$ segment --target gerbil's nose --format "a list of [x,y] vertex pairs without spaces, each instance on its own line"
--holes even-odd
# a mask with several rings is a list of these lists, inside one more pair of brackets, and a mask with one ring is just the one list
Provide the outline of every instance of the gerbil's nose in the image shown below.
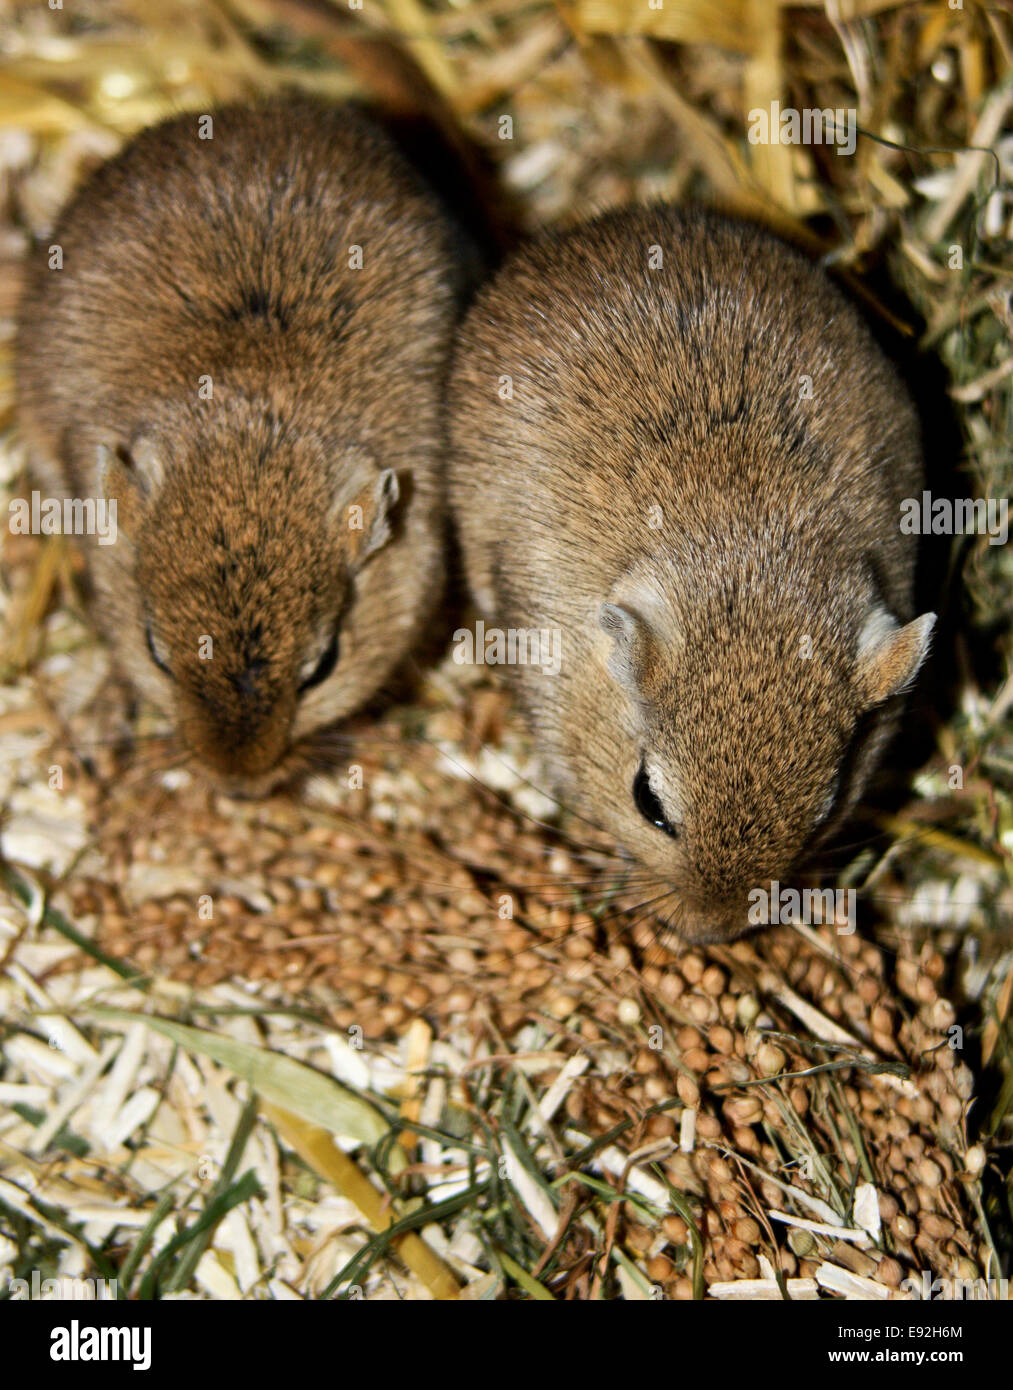
[[252,796],[262,795],[261,784],[273,776],[278,781],[277,771],[289,749],[291,725],[291,710],[277,703],[268,713],[254,717],[251,711],[215,709],[205,697],[194,703],[181,720],[181,730],[193,761],[218,784],[241,793],[252,787]]
[[227,775],[215,775],[214,780],[217,787],[227,796],[235,800],[254,801],[266,796],[279,787],[288,778],[284,767],[277,766],[265,774],[255,777],[238,777]]
[[198,756],[222,782],[242,786],[249,782],[261,780],[274,769],[285,753],[287,742],[284,732],[259,729],[254,736],[242,741],[231,731],[220,731],[220,737],[212,743],[206,743],[199,751]]
[[269,761],[256,758],[251,765],[231,752],[225,757],[213,759],[203,757],[195,750],[191,748],[191,758],[204,778],[217,790],[236,800],[251,801],[270,795],[290,779],[294,773],[287,761],[288,746],[287,742],[277,757]]
[[744,903],[740,906],[736,898],[731,901],[702,903],[685,900],[681,901],[672,923],[681,938],[690,945],[703,945],[724,943],[734,940],[749,929],[749,922]]
[[288,743],[287,724],[273,720],[269,723],[262,722],[253,727],[225,723],[202,724],[195,728],[191,726],[186,731],[191,757],[220,783],[241,787],[248,782],[260,779],[272,771],[285,755]]

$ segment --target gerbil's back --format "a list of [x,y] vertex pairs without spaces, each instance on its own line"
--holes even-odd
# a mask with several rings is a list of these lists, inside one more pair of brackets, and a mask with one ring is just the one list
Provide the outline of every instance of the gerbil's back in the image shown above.
[[21,409],[53,431],[72,431],[84,411],[102,416],[105,429],[130,429],[163,399],[195,403],[200,377],[252,394],[266,392],[320,427],[353,396],[362,431],[399,429],[389,410],[389,380],[396,371],[426,378],[428,330],[452,301],[446,226],[432,199],[381,133],[355,112],[295,98],[215,111],[211,139],[201,139],[197,112],[145,131],[85,184],[66,209],[51,239],[63,249],[63,270],[50,270],[43,255],[37,260],[21,315]]
[[[560,572],[591,579],[590,594],[629,565],[632,551],[651,541],[651,507],[664,509],[666,544],[680,545],[734,531],[732,553],[749,532],[789,525],[824,541],[847,511],[853,539],[890,550],[898,567],[907,568],[896,526],[899,501],[917,485],[920,472],[917,424],[897,379],[847,300],[804,257],[758,228],[702,212],[650,207],[606,216],[582,229],[543,239],[522,251],[474,305],[462,332],[456,359],[455,448],[474,465],[455,477],[462,507],[489,494],[536,549],[543,524],[557,548]],[[497,382],[512,378],[512,400],[497,399]],[[513,486],[522,459],[526,487]]]

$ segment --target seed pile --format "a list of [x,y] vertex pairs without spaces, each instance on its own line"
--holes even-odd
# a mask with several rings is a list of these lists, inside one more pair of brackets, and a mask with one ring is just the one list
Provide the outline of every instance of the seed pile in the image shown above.
[[[611,1237],[668,1297],[692,1297],[694,1246],[687,1221],[700,1233],[703,1283],[716,1289],[783,1274],[798,1298],[835,1290],[834,1278],[872,1279],[882,1296],[922,1270],[981,1278],[989,1255],[975,1229],[968,1193],[982,1150],[970,1151],[963,1120],[975,1086],[960,1049],[950,1045],[956,1012],[939,990],[947,963],[923,932],[899,931],[894,956],[856,933],[788,926],[709,952],[682,948],[625,888],[618,857],[573,816],[552,829],[534,819],[554,809],[531,785],[538,772],[504,694],[466,682],[455,690],[450,662],[427,687],[424,705],[390,712],[349,735],[349,767],[310,784],[302,801],[280,797],[261,803],[225,802],[179,771],[130,770],[138,751],[98,749],[72,778],[86,820],[88,848],[52,900],[97,947],[142,974],[181,983],[212,1008],[218,986],[237,987],[263,1007],[302,1007],[311,1018],[382,1053],[420,1021],[471,1057],[502,1053],[504,1073],[534,1028],[551,1062],[528,1077],[536,1091],[552,1089],[566,1063],[578,1065],[559,1112],[564,1154],[626,1125],[609,1151],[617,1180],[631,1155],[649,1168],[614,1220]],[[593,1266],[584,1230],[562,1245],[573,1279]],[[854,1192],[864,1184],[873,1187],[875,1220],[855,1227]],[[43,761],[72,767],[84,732],[68,749],[49,748]],[[55,964],[52,979],[83,968],[77,954]],[[499,790],[479,781],[481,768],[499,768]],[[474,728],[489,725],[492,706],[492,741],[476,746]],[[688,1205],[677,1215],[665,1193],[669,1184]]]

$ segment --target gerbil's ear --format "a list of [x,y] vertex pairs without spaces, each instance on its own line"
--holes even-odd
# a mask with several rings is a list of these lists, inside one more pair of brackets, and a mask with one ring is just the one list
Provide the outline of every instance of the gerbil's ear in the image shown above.
[[883,607],[876,607],[870,612],[859,638],[856,678],[870,706],[879,703],[900,692],[913,681],[926,656],[936,617],[935,613],[927,613],[901,627]]
[[372,479],[369,485],[357,494],[352,502],[340,508],[342,525],[347,529],[347,552],[353,565],[359,565],[370,555],[383,546],[392,536],[392,514],[400,496],[400,485],[394,469],[384,469]]
[[610,672],[621,686],[630,694],[638,694],[645,660],[648,637],[643,621],[628,608],[608,602],[601,604],[599,611],[599,623],[602,629],[613,637],[613,644],[608,666]]
[[164,466],[161,456],[149,440],[140,437],[130,449],[123,445],[117,445],[113,450],[101,443],[97,449],[98,486],[100,494],[110,501],[117,501],[119,527],[129,534],[132,522],[137,520],[152,497],[160,488],[164,479]]

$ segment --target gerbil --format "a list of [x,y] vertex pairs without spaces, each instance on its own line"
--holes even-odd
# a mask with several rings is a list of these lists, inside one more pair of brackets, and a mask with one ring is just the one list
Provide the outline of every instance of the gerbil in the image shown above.
[[750,892],[781,881],[853,808],[897,718],[898,694],[912,680],[926,652],[935,615],[911,616],[915,540],[899,532],[900,502],[921,488],[920,436],[911,403],[859,317],[823,274],[792,249],[758,228],[701,212],[659,207],[613,213],[568,233],[549,235],[521,250],[477,297],[459,333],[448,396],[451,413],[450,487],[470,586],[482,611],[503,629],[560,631],[562,659],[558,676],[527,663],[510,671],[558,791],[613,835],[648,868],[663,916],[689,941],[731,940],[749,927]]
[[18,349],[19,414],[32,466],[46,486],[63,495],[117,499],[117,544],[89,547],[99,618],[135,686],[169,713],[192,759],[232,793],[259,795],[302,766],[311,735],[361,706],[393,672],[417,639],[441,589],[443,524],[441,396],[459,295],[455,234],[436,201],[382,133],[358,112],[298,99],[283,99],[201,115],[184,115],[143,132],[76,192],[49,241],[62,249],[62,269],[50,269],[51,248],[39,252],[21,308]]

